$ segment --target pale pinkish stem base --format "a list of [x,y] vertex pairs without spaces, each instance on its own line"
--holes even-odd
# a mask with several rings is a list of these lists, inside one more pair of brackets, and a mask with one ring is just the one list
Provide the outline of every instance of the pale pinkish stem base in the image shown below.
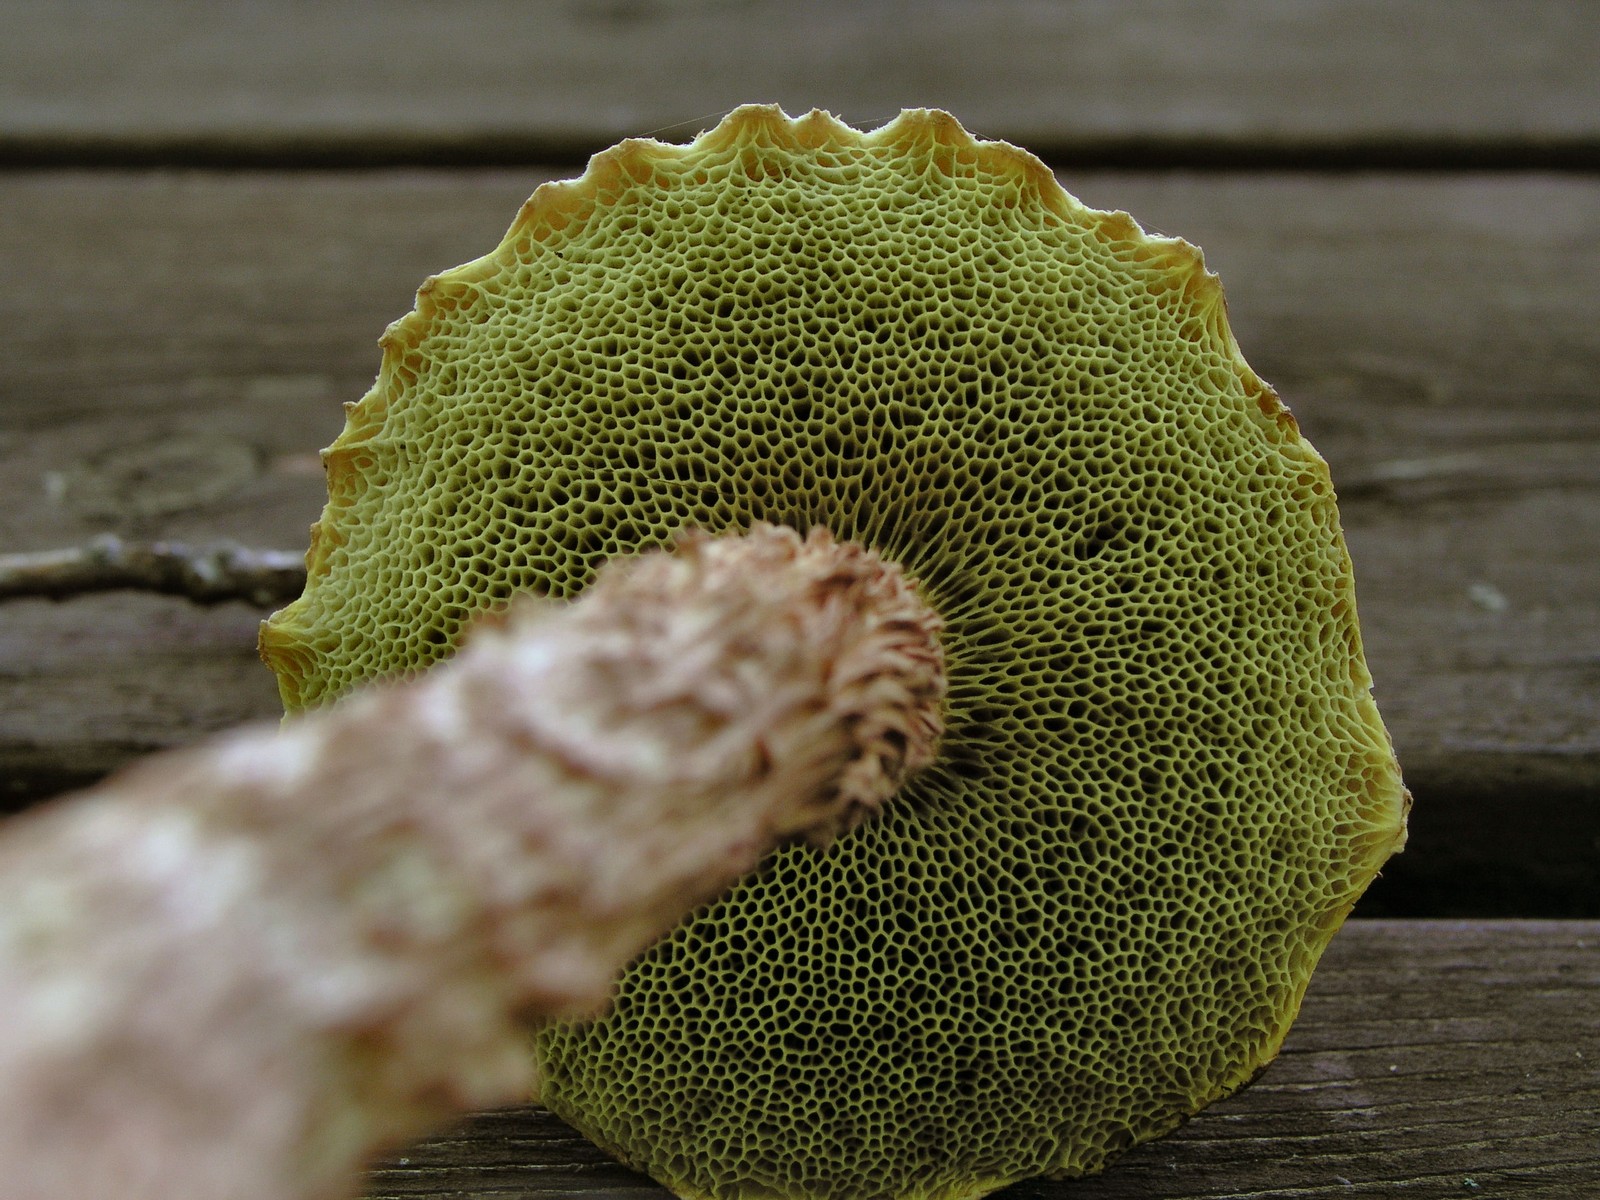
[[420,683],[374,692],[276,731],[247,731],[191,752],[150,760],[88,794],[11,823],[0,844],[0,1195],[42,1200],[284,1200],[345,1195],[366,1158],[459,1111],[523,1099],[534,1085],[524,1019],[601,1009],[621,966],[691,909],[736,879],[785,836],[826,838],[872,810],[933,753],[944,690],[936,621],[897,570],[858,548],[763,527],[744,538],[705,540],[608,569],[577,604],[520,606]]

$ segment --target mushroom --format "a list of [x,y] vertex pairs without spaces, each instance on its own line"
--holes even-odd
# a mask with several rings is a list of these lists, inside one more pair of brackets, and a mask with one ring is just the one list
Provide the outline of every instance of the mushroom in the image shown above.
[[787,837],[823,844],[870,812],[933,753],[943,692],[936,620],[897,569],[858,547],[768,526],[614,564],[572,605],[521,603],[477,631],[455,660],[406,687],[379,689],[279,730],[254,728],[146,760],[92,789],[0,826],[0,1154],[7,1197],[328,1200],[351,1193],[364,1162],[461,1110],[516,1102],[531,1084],[526,1017],[593,1015],[627,960]]
[[947,113],[917,109],[864,134],[819,111],[793,120],[774,107],[749,106],[684,147],[631,139],[593,159],[582,179],[539,187],[493,253],[424,283],[414,312],[388,329],[379,377],[326,454],[330,500],[313,536],[306,593],[265,625],[261,645],[291,710],[320,706],[365,679],[417,671],[450,653],[464,621],[522,591],[576,594],[602,560],[658,544],[686,524],[718,533],[765,521],[861,541],[906,567],[946,624],[948,728],[936,761],[826,855],[784,850],[633,963],[604,1020],[543,1026],[536,1047],[543,1102],[594,1140],[687,1198],[974,1197],[1029,1175],[1084,1175],[1247,1083],[1276,1055],[1323,949],[1383,861],[1403,844],[1408,801],[1362,655],[1349,561],[1326,465],[1234,344],[1219,285],[1191,244],[1145,234],[1127,214],[1086,209],[1024,150],[974,139]]

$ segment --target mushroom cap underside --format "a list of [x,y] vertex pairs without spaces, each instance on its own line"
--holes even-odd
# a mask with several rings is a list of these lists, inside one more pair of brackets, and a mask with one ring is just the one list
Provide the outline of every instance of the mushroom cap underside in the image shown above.
[[492,254],[425,283],[415,312],[389,328],[380,375],[326,455],[330,501],[314,533],[305,595],[266,624],[261,643],[291,710],[325,703],[363,681],[412,673],[450,653],[468,619],[524,590],[573,595],[605,559],[667,542],[684,525],[719,532],[767,521],[864,541],[906,566],[946,622],[948,728],[938,762],[824,856],[796,846],[686,922],[630,969],[605,1020],[545,1028],[537,1039],[545,1102],[593,1138],[687,1197],[970,1197],[1035,1173],[1085,1174],[1240,1086],[1277,1052],[1323,947],[1404,832],[1407,800],[1363,662],[1351,573],[1326,466],[1233,343],[1219,286],[1191,245],[1146,235],[1126,214],[1087,210],[1025,151],[972,138],[948,114],[914,109],[872,133],[752,105],[685,147],[631,140],[595,158],[581,180],[540,187]]

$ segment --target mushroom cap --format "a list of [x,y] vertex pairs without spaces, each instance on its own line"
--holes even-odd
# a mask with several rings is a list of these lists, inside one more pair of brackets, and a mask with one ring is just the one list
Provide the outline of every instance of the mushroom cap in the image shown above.
[[467,618],[523,590],[572,595],[604,559],[663,543],[686,524],[716,532],[768,521],[864,541],[907,566],[947,624],[948,726],[940,757],[870,822],[823,854],[794,846],[690,919],[627,971],[606,1019],[540,1031],[543,1101],[598,1142],[687,1197],[970,1197],[1033,1174],[1085,1174],[1248,1082],[1278,1051],[1322,949],[1404,833],[1408,798],[1369,688],[1346,552],[1326,465],[1234,345],[1220,289],[1196,248],[1074,201],[1027,152],[970,137],[949,114],[915,109],[866,134],[817,111],[793,121],[774,107],[744,107],[686,147],[630,140],[594,158],[582,179],[540,187],[492,254],[424,283],[415,312],[388,329],[380,375],[326,455],[330,502],[314,533],[305,595],[266,623],[261,642],[290,710],[322,704],[363,680],[414,672],[450,652]]

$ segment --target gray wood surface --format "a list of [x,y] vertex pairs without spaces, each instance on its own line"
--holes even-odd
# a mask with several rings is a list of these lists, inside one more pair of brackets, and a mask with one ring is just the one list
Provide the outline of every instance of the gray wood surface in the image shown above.
[[[0,0],[0,169],[0,191],[0,553],[77,546],[100,534],[297,549],[323,500],[318,454],[373,376],[381,329],[408,309],[422,277],[490,249],[532,187],[624,135],[683,140],[741,101],[824,107],[867,126],[910,104],[949,107],[979,135],[1020,141],[1065,168],[1069,190],[1201,244],[1226,284],[1238,339],[1331,463],[1357,572],[1366,643],[1382,703],[1417,798],[1411,846],[1361,904],[1363,913],[1600,914],[1600,337],[1594,280],[1600,276],[1600,9],[1586,0],[1216,0],[815,0],[398,0],[394,3]],[[1334,942],[1281,1059],[1252,1087],[1090,1181],[1018,1184],[1012,1200],[1232,1200],[1348,1196],[1585,1198],[1600,1195],[1600,922],[1356,921]],[[280,710],[253,646],[263,608],[117,591],[65,600],[0,600],[0,810],[91,780],[135,756]],[[571,1195],[644,1200],[666,1196],[535,1109],[485,1115],[401,1154],[372,1175],[371,1200]],[[429,164],[445,171],[341,171],[330,168]],[[279,167],[242,173],[108,168]]]
[[[1389,879],[1412,897],[1405,911],[1574,914],[1600,902],[1594,797],[1600,790],[1600,327],[1594,323],[1593,281],[1600,273],[1600,184],[1582,176],[1205,176],[1073,173],[1065,182],[1094,205],[1128,208],[1152,227],[1200,242],[1228,288],[1233,321],[1248,358],[1281,391],[1332,466],[1356,563],[1364,629],[1380,697],[1419,803],[1412,849]],[[300,547],[324,496],[316,453],[341,427],[340,403],[362,394],[377,364],[376,335],[406,310],[422,277],[491,248],[540,172],[343,174],[34,173],[0,178],[0,273],[8,358],[0,389],[0,547],[21,551],[77,544],[98,533]],[[121,593],[62,602],[11,601],[0,607],[0,767],[20,799],[84,780],[131,756],[252,715],[276,713],[273,685],[251,649],[259,610]]]
[[532,161],[587,151],[647,130],[685,137],[740,102],[777,100],[796,112],[821,105],[856,123],[879,123],[906,105],[947,106],[977,131],[1065,155],[1123,161],[1162,156],[1197,163],[1305,158],[1409,164],[1455,158],[1600,162],[1600,8],[1583,0],[1407,0],[1213,0],[983,0],[813,0],[805,5],[771,0],[495,0],[291,3],[79,0],[9,0],[0,7],[0,159],[152,161]]
[[[1600,922],[1377,922],[1354,922],[1337,937],[1322,963],[1282,1054],[1253,1086],[1201,1114],[1168,1139],[1137,1148],[1099,1177],[1062,1183],[1028,1181],[1001,1194],[1016,1200],[1259,1200],[1269,1197],[1385,1197],[1580,1200],[1600,1193]],[[482,1116],[455,1133],[409,1148],[373,1174],[370,1200],[558,1196],[651,1200],[669,1193],[624,1169],[540,1110],[524,1109]]]

